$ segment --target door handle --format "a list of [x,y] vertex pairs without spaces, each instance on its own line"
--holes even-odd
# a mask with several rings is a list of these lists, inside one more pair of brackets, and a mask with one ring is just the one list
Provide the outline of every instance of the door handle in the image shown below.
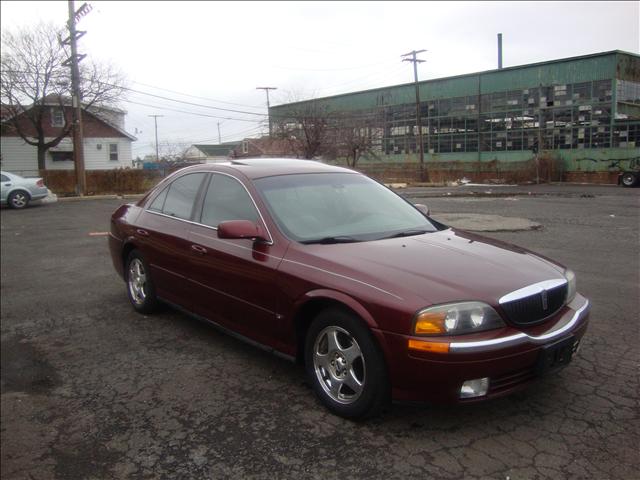
[[149,234],[146,230],[142,229],[137,229],[136,232],[139,235],[143,237],[148,237],[149,235]]
[[194,245],[191,245],[191,249],[196,253],[200,255],[204,255],[207,253],[207,249],[199,245]]

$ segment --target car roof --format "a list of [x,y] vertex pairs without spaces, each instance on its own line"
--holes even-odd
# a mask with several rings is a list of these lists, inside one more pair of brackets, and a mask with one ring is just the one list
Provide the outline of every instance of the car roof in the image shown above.
[[249,158],[247,159],[236,159],[226,163],[208,164],[202,164],[197,166],[198,170],[203,170],[228,172],[234,170],[242,173],[250,179],[254,179],[271,176],[276,176],[293,174],[316,173],[358,173],[351,170],[336,166],[324,164],[318,161],[287,158]]

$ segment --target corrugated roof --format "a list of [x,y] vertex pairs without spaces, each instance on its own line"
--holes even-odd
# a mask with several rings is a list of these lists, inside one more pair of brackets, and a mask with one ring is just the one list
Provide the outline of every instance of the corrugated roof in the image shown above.
[[[613,51],[601,52],[592,54],[538,62],[483,71],[419,81],[418,84],[420,85],[447,80],[483,75],[500,72],[507,72],[520,69],[560,63],[564,63],[591,58],[615,55],[617,54],[628,55],[633,57],[640,58],[640,55],[634,53],[618,50],[611,50]],[[290,107],[294,105],[312,102],[320,102],[325,100],[334,99],[351,96],[355,94],[363,94],[381,91],[386,91],[392,88],[410,87],[414,88],[416,82],[409,82],[407,83],[375,88],[316,98],[277,105],[273,105],[269,108],[276,110],[281,107]]]

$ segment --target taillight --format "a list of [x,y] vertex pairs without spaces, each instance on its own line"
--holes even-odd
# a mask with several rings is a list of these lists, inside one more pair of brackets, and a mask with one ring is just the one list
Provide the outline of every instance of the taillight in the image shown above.
[[42,179],[38,179],[36,183],[37,186],[40,187],[44,187],[44,183]]

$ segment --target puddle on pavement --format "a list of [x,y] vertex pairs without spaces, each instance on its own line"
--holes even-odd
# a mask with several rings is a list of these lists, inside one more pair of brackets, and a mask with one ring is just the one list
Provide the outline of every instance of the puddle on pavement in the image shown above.
[[2,394],[10,392],[23,392],[31,394],[44,394],[59,384],[60,380],[54,368],[46,359],[45,355],[30,343],[19,337],[12,337],[1,342],[0,351],[0,369],[1,373],[0,380],[0,390]]

